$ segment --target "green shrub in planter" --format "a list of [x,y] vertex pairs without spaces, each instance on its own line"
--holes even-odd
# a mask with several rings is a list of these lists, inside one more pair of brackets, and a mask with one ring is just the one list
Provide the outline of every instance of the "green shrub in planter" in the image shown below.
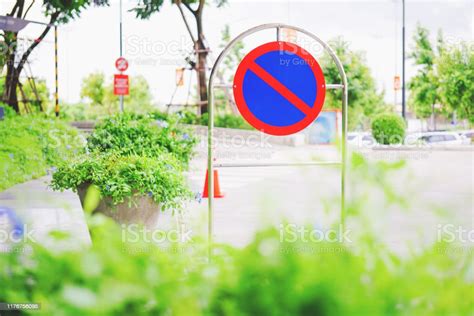
[[84,184],[94,184],[100,191],[102,197],[110,197],[115,205],[126,201],[133,202],[133,196],[150,196],[157,203],[161,204],[163,208],[179,209],[182,200],[191,197],[191,193],[186,184],[182,171],[182,164],[171,155],[166,153],[160,153],[152,158],[133,155],[124,156],[112,152],[108,153],[96,153],[88,155],[83,155],[59,166],[58,170],[53,174],[52,188],[60,191],[70,189],[77,191],[78,187]]
[[192,157],[194,147],[197,141],[186,128],[178,127],[175,121],[171,119],[167,120],[153,121],[150,117],[130,114],[121,114],[106,119],[100,122],[88,139],[88,150],[92,152],[104,152],[113,151],[121,155],[134,155],[150,157],[158,157],[164,152],[168,152],[175,156],[178,160],[187,165]]
[[400,144],[404,141],[406,125],[403,119],[399,116],[395,114],[389,113],[378,115],[372,122],[372,134],[373,136],[379,144],[389,145],[392,144]]

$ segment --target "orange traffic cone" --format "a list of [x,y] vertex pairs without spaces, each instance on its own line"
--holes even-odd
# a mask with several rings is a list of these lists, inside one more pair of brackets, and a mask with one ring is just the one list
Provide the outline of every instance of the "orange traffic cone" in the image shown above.
[[[214,198],[222,198],[225,196],[224,195],[220,190],[219,180],[218,175],[218,170],[214,170],[213,172],[214,178]],[[208,175],[209,173],[207,169],[205,180],[203,193],[202,197],[204,198],[208,198]]]

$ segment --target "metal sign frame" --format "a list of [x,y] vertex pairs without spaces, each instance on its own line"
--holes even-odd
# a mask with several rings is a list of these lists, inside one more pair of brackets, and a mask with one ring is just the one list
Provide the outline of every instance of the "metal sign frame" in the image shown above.
[[[214,191],[214,177],[212,176],[215,168],[265,167],[283,167],[300,166],[323,165],[341,165],[341,208],[340,213],[342,230],[345,230],[345,198],[346,174],[347,154],[346,150],[347,134],[348,87],[347,78],[342,64],[335,53],[328,44],[312,33],[304,29],[289,25],[277,23],[271,24],[265,24],[250,28],[239,35],[227,44],[216,60],[213,66],[210,74],[208,86],[209,96],[208,100],[209,104],[208,111],[209,118],[208,125],[208,175],[208,193],[208,255],[210,259],[212,255],[213,219]],[[236,43],[250,35],[268,29],[276,29],[276,37],[279,42],[280,38],[281,29],[290,29],[306,35],[315,41],[319,43],[330,56],[337,67],[342,82],[335,84],[326,84],[326,89],[342,89],[342,131],[341,154],[341,159],[337,161],[309,162],[295,163],[291,162],[285,163],[235,164],[215,163],[213,157],[214,109],[214,89],[223,85],[214,85],[214,79],[217,74],[219,66],[224,58]]]

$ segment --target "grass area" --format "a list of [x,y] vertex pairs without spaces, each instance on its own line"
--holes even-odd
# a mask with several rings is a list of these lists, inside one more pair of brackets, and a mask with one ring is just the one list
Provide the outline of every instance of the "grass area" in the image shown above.
[[19,116],[13,115],[0,122],[0,191],[17,184],[43,176],[48,173],[50,168],[57,166],[61,162],[69,159],[76,155],[84,146],[84,138],[80,135],[76,129],[71,127],[66,123],[53,118],[47,118],[41,115],[33,116]]

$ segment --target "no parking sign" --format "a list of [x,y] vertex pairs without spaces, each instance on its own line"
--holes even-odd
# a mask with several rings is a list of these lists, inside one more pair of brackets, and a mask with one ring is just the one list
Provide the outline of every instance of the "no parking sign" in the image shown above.
[[255,128],[268,134],[277,135],[289,135],[301,131],[314,121],[320,113],[324,103],[326,89],[324,76],[320,66],[314,57],[302,47],[292,43],[280,41],[276,41],[261,45],[247,54],[238,67],[234,79],[234,95],[237,106],[242,116]]

